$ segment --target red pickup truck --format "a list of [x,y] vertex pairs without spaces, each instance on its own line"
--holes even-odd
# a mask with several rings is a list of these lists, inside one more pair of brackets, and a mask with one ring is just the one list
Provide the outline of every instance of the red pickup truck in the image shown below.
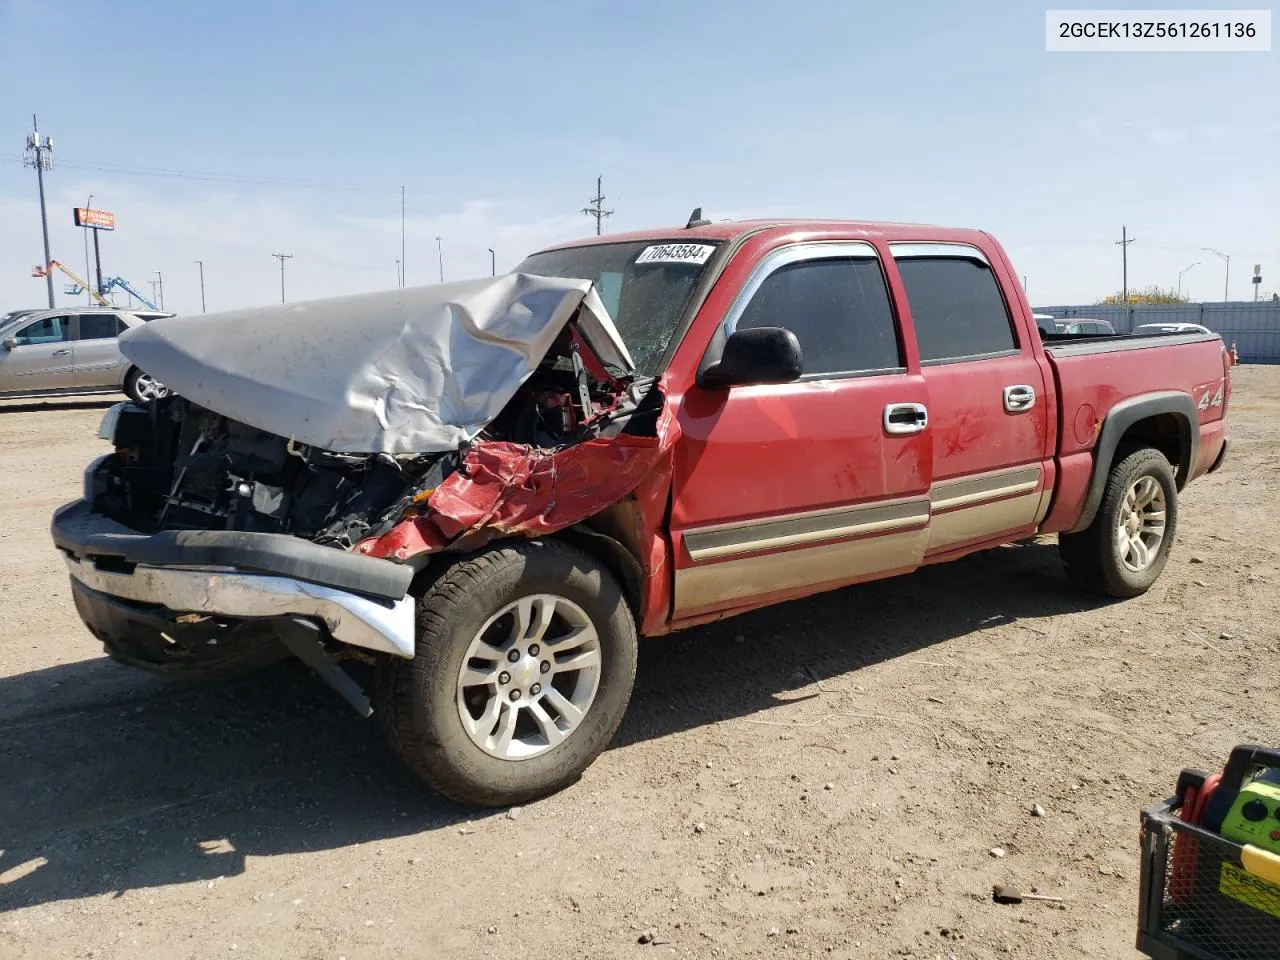
[[612,739],[631,696],[639,635],[655,635],[837,587],[895,575],[1036,534],[1057,533],[1068,576],[1085,589],[1125,598],[1147,590],[1165,565],[1175,533],[1179,490],[1224,461],[1231,363],[1216,334],[1089,337],[1041,333],[1001,245],[980,230],[850,222],[692,222],[685,228],[595,238],[534,253],[505,277],[151,323],[121,338],[121,351],[177,394],[146,406],[122,403],[109,412],[100,435],[115,448],[88,468],[84,497],[55,514],[52,536],[67,560],[79,613],[113,658],[157,672],[188,676],[236,673],[293,653],[366,715],[374,710],[340,661],[375,663],[374,703],[395,749],[428,784],[465,803],[519,803],[570,784]]

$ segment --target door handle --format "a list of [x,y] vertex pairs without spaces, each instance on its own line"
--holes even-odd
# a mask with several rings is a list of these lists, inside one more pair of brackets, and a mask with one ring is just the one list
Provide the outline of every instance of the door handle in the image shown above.
[[928,416],[926,406],[916,403],[893,403],[885,406],[883,416],[884,431],[888,434],[896,435],[915,434],[923,431],[928,426]]
[[1012,385],[1004,388],[1003,393],[1003,401],[1005,412],[1014,413],[1024,412],[1033,408],[1035,404],[1036,396],[1034,388],[1028,385]]
[[56,357],[68,355],[71,353],[71,349],[65,348],[63,349],[55,350],[50,356]]

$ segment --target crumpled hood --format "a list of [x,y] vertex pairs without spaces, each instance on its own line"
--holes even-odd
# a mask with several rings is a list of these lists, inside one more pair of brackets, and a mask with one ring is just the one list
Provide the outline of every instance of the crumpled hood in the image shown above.
[[574,318],[584,339],[604,362],[631,371],[634,364],[590,281],[509,274],[497,277],[211,314],[163,318],[132,328],[120,337],[120,349],[128,359],[183,397],[227,417],[298,442],[341,453],[428,453],[455,449],[473,437],[497,415],[537,367],[567,323]]

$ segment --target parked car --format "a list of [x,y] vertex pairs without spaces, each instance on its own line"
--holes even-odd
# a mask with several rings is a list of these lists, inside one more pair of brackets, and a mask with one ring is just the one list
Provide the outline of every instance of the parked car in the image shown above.
[[1207,328],[1199,324],[1178,322],[1180,323],[1154,323],[1137,326],[1133,331],[1133,335],[1181,334],[1183,333],[1206,334],[1212,333]]
[[169,393],[164,385],[128,361],[119,350],[118,337],[121,332],[144,323],[136,314],[112,309],[79,307],[73,310],[42,310],[25,313],[0,328],[0,397],[93,393],[122,391],[138,403],[162,398]]
[[658,635],[825,590],[892,576],[1037,534],[1056,534],[1069,578],[1083,589],[1121,599],[1146,592],[1164,568],[1178,523],[1179,490],[1224,462],[1231,367],[1217,337],[1041,341],[1014,268],[994,238],[978,230],[829,221],[721,223],[602,237],[539,251],[505,277],[210,315],[197,325],[161,319],[126,333],[121,350],[178,394],[145,408],[123,403],[102,424],[113,451],[88,466],[83,497],[56,512],[51,535],[68,563],[77,611],[114,659],[178,677],[235,672],[293,652],[366,715],[373,707],[340,661],[348,657],[377,664],[373,699],[394,749],[425,782],[463,803],[521,803],[572,783],[614,736],[632,693],[639,636]]
[[1103,320],[1091,319],[1082,319],[1066,322],[1061,331],[1065,334],[1092,336],[1114,336],[1116,332],[1111,323]]
[[1047,335],[1051,335],[1060,332],[1061,324],[1051,315],[1039,313],[1033,313],[1032,317],[1038,329],[1043,333]]

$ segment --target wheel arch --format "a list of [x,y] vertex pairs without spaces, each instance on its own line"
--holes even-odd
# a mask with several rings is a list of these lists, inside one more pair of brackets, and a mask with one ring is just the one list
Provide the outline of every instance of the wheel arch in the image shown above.
[[480,552],[510,543],[530,542],[537,540],[559,540],[576,548],[601,564],[618,582],[633,616],[638,624],[645,598],[646,578],[639,559],[620,539],[581,523],[542,537],[503,537],[489,540],[471,549],[419,555],[424,561],[416,572],[408,593],[420,599],[452,565]]
[[1180,492],[1189,480],[1199,454],[1198,415],[1191,395],[1177,391],[1164,391],[1128,398],[1111,408],[1103,421],[1094,450],[1093,466],[1085,502],[1080,516],[1067,533],[1076,533],[1088,527],[1096,516],[1117,451],[1123,446],[1146,446],[1159,450],[1175,467],[1175,484]]
[[552,535],[576,547],[594,558],[611,573],[620,585],[635,622],[639,625],[644,607],[646,578],[640,562],[620,540],[580,523]]

